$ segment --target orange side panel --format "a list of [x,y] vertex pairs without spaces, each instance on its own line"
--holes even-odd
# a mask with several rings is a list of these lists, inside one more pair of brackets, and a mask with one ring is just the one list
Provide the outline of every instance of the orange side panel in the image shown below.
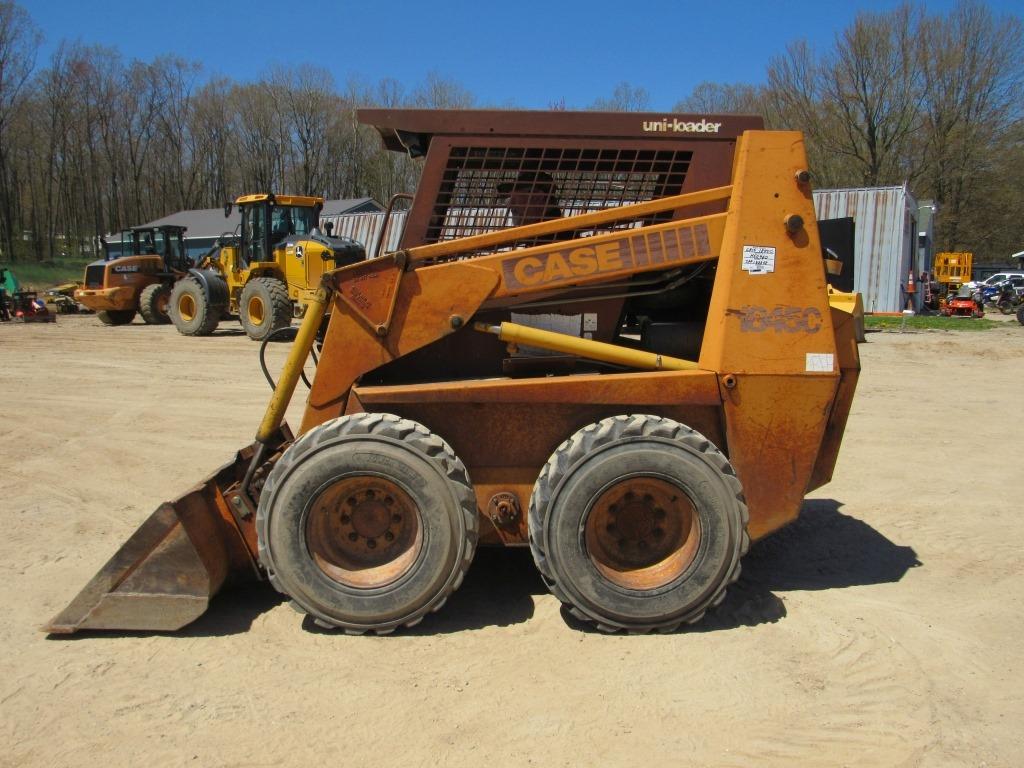
[[736,384],[730,389],[723,388],[728,454],[743,487],[750,514],[748,531],[752,539],[758,539],[796,519],[817,457],[836,386],[836,377],[768,376],[746,375],[736,377]]
[[[457,330],[465,324],[496,285],[499,276],[493,271],[462,262],[407,272],[401,278],[388,332],[381,336],[368,327],[366,317],[373,318],[379,316],[373,304],[363,305],[360,318],[344,300],[335,299],[322,354],[299,434],[344,412],[349,390],[361,375]],[[384,291],[378,300],[390,302],[392,297]],[[382,274],[380,280],[389,280],[389,276]],[[344,279],[344,269],[338,275]]]

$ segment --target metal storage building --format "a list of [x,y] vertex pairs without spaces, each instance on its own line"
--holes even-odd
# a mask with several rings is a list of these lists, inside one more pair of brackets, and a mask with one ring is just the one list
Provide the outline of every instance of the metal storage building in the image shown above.
[[[921,272],[931,270],[930,255],[932,216],[919,217],[920,210],[926,207],[929,214],[933,213],[933,205],[921,206],[905,185],[899,186],[822,190],[813,191],[813,199],[818,220],[851,217],[855,220],[854,268],[854,289],[862,294],[865,312],[899,312],[904,308],[906,301],[905,289],[911,269],[917,281]],[[919,309],[921,291],[917,290],[914,307]],[[919,252],[919,242],[928,245]],[[924,229],[919,231],[919,219]]]

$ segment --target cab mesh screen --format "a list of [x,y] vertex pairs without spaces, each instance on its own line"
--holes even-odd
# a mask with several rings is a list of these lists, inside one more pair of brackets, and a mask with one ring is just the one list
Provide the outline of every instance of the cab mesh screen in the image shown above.
[[[638,149],[510,147],[452,147],[426,234],[427,243],[487,233],[523,223],[562,216],[569,217],[598,210],[680,194],[691,157],[691,151]],[[577,231],[564,237],[581,237],[668,220],[673,214],[667,212],[642,219],[620,221],[600,230]],[[515,201],[524,197],[545,214],[525,221],[514,214]],[[516,243],[514,247],[527,247],[538,243],[524,240]],[[538,208],[536,201],[546,199],[550,202]]]

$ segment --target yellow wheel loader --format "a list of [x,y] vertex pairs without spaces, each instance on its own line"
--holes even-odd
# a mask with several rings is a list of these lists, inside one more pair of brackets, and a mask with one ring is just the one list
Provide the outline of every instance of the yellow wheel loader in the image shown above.
[[[468,111],[365,110],[359,116],[379,129],[386,146],[426,158],[400,250],[323,273],[251,446],[184,495],[160,507],[46,630],[59,634],[84,629],[177,629],[204,613],[211,597],[229,580],[266,579],[320,624],[353,633],[384,633],[415,624],[441,607],[460,584],[479,545],[528,546],[547,585],[572,614],[604,631],[664,632],[695,622],[723,600],[749,544],[796,520],[805,494],[831,479],[860,370],[853,315],[830,305],[802,135],[761,130],[758,118]],[[297,438],[282,421],[303,367],[317,342],[322,348]],[[320,343],[321,321],[331,315]]]
[[[237,315],[249,338],[263,340],[279,329],[290,326],[293,316],[302,314],[324,272],[365,258],[365,249],[353,239],[332,237],[319,231],[318,225],[324,199],[316,197],[258,194],[239,197],[234,203],[241,211],[240,232],[236,235],[223,236],[214,250],[183,279],[176,283],[170,297],[170,318],[181,334],[197,336],[212,334],[224,316]],[[230,203],[225,206],[225,217],[230,216],[233,207]]]

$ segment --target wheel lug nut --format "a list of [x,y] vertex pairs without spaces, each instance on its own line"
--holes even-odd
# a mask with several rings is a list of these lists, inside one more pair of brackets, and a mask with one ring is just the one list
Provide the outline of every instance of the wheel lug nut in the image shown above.
[[387,532],[386,532],[384,537],[386,541],[390,542],[394,540],[394,534],[389,531]]
[[366,499],[371,499],[371,500],[375,498],[375,492],[371,489],[366,491],[365,496]]
[[390,496],[385,496],[384,500],[384,504],[390,506],[394,503],[394,499]]
[[376,546],[376,540],[371,538],[367,540],[367,546],[371,549],[375,548]]
[[356,532],[352,532],[348,534],[348,539],[353,542],[357,541],[358,537],[358,535]]
[[351,519],[351,517],[347,514],[342,514],[340,520],[342,524],[346,524],[350,523]]
[[630,501],[634,499],[636,494],[632,491],[627,491],[625,495],[625,499]]

